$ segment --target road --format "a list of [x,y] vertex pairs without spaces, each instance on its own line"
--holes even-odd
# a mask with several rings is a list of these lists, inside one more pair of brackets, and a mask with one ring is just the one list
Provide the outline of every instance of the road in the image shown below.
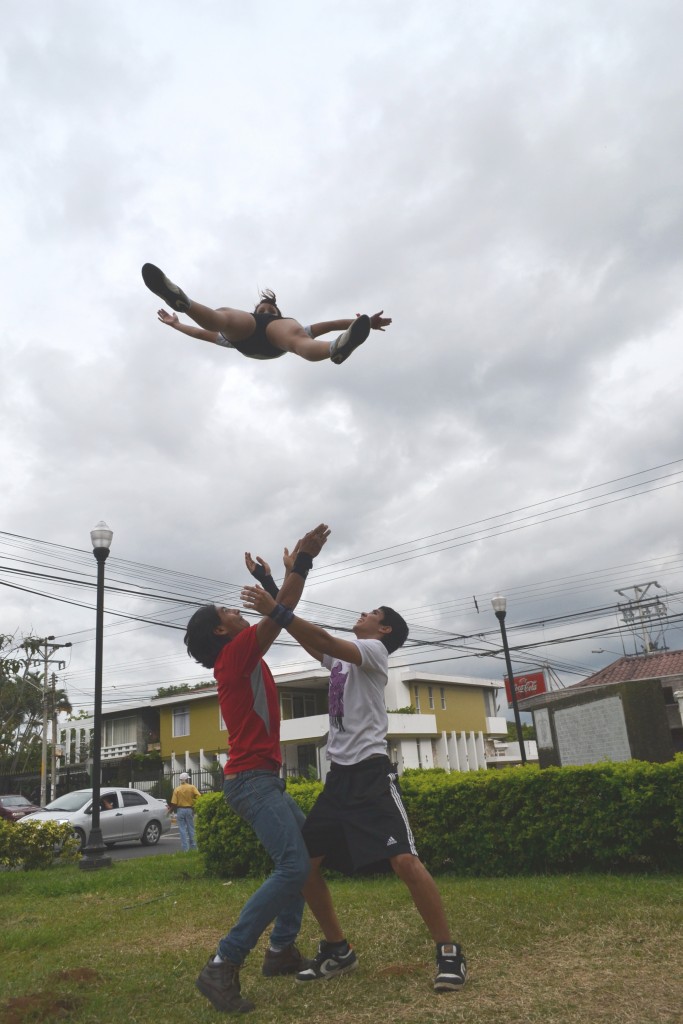
[[122,843],[114,846],[106,851],[106,855],[114,861],[120,861],[137,858],[177,852],[181,850],[181,845],[177,826],[172,825],[170,832],[162,835],[157,845],[145,846],[138,842]]

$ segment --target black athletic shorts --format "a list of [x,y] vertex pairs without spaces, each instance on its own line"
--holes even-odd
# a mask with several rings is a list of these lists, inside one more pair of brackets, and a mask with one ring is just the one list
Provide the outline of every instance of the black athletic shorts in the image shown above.
[[406,853],[417,855],[413,836],[402,800],[398,781],[388,757],[376,756],[351,766],[332,764],[322,792],[306,819],[302,833],[311,858],[324,857],[323,865],[345,874],[352,874],[359,871],[390,871],[389,857]]
[[[227,347],[232,347],[245,356],[261,360],[274,359],[284,355],[285,351],[271,344],[267,339],[266,333],[267,327],[273,320],[288,319],[293,319],[280,317],[274,314],[260,313],[254,313],[255,327],[254,333],[242,341],[223,341],[219,340],[218,344],[223,344]],[[220,334],[219,339],[224,338]]]

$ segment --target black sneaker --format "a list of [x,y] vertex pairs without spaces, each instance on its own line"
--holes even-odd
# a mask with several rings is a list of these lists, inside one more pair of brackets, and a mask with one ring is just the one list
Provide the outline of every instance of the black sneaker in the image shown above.
[[313,964],[312,960],[303,957],[295,944],[292,944],[276,952],[270,949],[266,951],[262,967],[262,974],[267,977],[295,974],[306,970]]
[[229,1013],[245,1013],[255,1009],[255,1004],[241,997],[239,974],[239,967],[227,961],[215,963],[212,955],[196,979],[195,986],[212,1004],[219,1011]]
[[318,953],[307,968],[297,973],[296,980],[303,982],[319,980],[326,980],[357,968],[358,964],[355,953],[348,943],[342,944],[338,943],[332,944],[322,939],[319,945]]
[[151,291],[165,302],[174,310],[178,312],[188,312],[190,301],[184,292],[167,278],[159,268],[147,262],[142,268],[142,274],[144,282]]
[[371,327],[369,315],[361,315],[355,319],[351,326],[332,343],[330,350],[330,358],[333,363],[340,364],[344,362],[356,348],[360,346],[368,337]]
[[434,983],[434,989],[439,992],[457,991],[463,987],[467,979],[467,970],[466,961],[460,946],[456,944],[447,944],[437,944],[436,962],[437,972]]

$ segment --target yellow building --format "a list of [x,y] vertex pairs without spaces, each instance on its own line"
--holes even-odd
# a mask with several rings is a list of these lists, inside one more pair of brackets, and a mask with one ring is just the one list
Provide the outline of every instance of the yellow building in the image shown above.
[[[507,723],[498,706],[498,694],[504,685],[499,680],[437,675],[418,669],[390,668],[385,700],[389,714],[388,753],[399,769],[441,767],[448,771],[482,769],[500,760],[500,746],[494,741],[506,735]],[[161,754],[166,768],[173,774],[184,770],[203,773],[217,770],[227,759],[228,735],[220,713],[215,685],[206,684],[208,688],[151,700],[151,705],[159,710]],[[274,670],[274,677],[280,696],[282,753],[284,774],[324,777],[328,769],[327,750],[328,719],[327,692],[329,673],[319,667],[296,671]]]

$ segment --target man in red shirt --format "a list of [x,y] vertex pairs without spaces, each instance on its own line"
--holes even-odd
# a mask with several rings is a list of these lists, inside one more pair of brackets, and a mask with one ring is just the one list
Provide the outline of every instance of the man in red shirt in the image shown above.
[[185,641],[190,656],[207,668],[213,668],[218,687],[219,704],[229,734],[230,756],[225,768],[224,797],[231,808],[251,826],[273,860],[275,870],[245,904],[235,925],[219,942],[216,955],[210,957],[195,983],[217,1010],[224,1012],[248,1012],[255,1005],[241,996],[238,970],[266,927],[275,920],[262,970],[264,975],[293,974],[308,966],[295,945],[302,919],[304,903],[301,891],[309,872],[309,857],[301,833],[305,815],[285,790],[284,781],[278,776],[281,764],[279,699],[273,677],[263,658],[283,627],[291,620],[313,560],[327,540],[330,530],[322,523],[299,541],[291,555],[285,547],[285,578],[277,597],[278,609],[251,627],[239,610],[207,605],[197,610],[188,623]]

